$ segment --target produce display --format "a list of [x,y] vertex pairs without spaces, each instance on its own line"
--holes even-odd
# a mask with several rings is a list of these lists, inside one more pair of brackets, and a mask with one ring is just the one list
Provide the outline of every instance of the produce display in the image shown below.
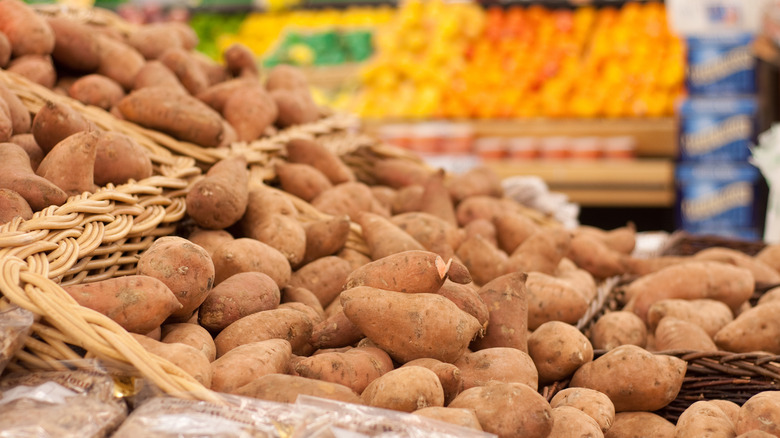
[[[302,71],[286,64],[260,71],[249,47],[232,43],[219,63],[197,52],[195,32],[177,22],[123,27],[92,23],[30,7],[19,0],[0,0],[0,229],[0,422],[2,430],[22,433],[34,424],[53,436],[337,436],[484,437],[627,436],[695,436],[716,429],[725,436],[778,434],[780,407],[777,370],[780,245],[768,244],[752,255],[721,245],[689,255],[639,254],[639,235],[632,223],[609,231],[585,225],[567,226],[528,205],[486,166],[456,173],[434,168],[411,153],[364,138],[349,128],[335,134],[321,128],[332,112],[315,104]],[[681,351],[758,358],[728,383],[752,382],[751,390],[696,401],[684,396],[696,358],[676,355]],[[145,206],[111,207],[145,193],[170,207],[182,196],[181,217],[168,234],[143,229],[150,216],[169,214],[163,206],[127,225],[128,216]],[[104,220],[109,228],[140,228],[135,250],[116,258],[100,258],[117,237],[109,232],[94,243]],[[64,254],[68,263],[132,264],[131,272],[106,270],[102,276],[68,276],[60,261]],[[106,337],[112,347],[94,348],[91,339],[69,339],[64,330],[72,325]],[[198,156],[183,185],[164,172],[189,154]],[[191,393],[161,384],[160,373],[190,382]],[[113,86],[86,92],[75,84],[88,77]],[[41,227],[55,229],[62,243],[34,240]],[[153,152],[167,145],[178,148],[165,159]],[[359,142],[352,149],[335,147],[345,137]],[[678,413],[663,410],[677,402],[686,403]],[[132,194],[103,189],[136,186]],[[35,105],[35,94],[51,97],[45,104]],[[172,192],[155,191],[154,183],[168,185]],[[75,210],[86,199],[89,211]],[[33,320],[20,307],[41,316]],[[42,267],[48,278],[34,276]],[[605,308],[606,297],[618,304]]]

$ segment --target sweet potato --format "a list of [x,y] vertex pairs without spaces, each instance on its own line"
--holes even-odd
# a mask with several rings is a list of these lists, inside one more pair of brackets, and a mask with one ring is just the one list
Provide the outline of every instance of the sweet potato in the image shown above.
[[211,291],[214,284],[215,274],[215,267],[207,252],[202,248],[181,237],[175,236],[165,236],[157,239],[140,257],[137,264],[137,273],[157,278],[167,285],[182,305],[182,308],[172,314],[172,318],[183,319],[189,318],[192,314],[203,302]]
[[758,260],[771,267],[776,271],[780,272],[780,244],[774,243],[769,243],[756,254],[755,257]]
[[189,345],[202,352],[211,363],[216,359],[216,347],[213,339],[210,333],[203,327],[197,324],[189,323],[173,323],[171,324],[166,324],[161,327],[161,342],[168,343],[180,343]]
[[411,414],[428,418],[453,424],[462,427],[482,431],[482,428],[474,410],[470,409],[453,408],[445,407],[430,406],[415,411]]
[[324,309],[316,295],[309,290],[303,287],[295,287],[287,285],[281,293],[281,304],[288,303],[301,303],[312,308],[320,317],[317,323],[325,318],[325,313]]
[[324,312],[319,312],[315,309],[305,304],[296,302],[281,303],[278,308],[283,309],[289,309],[301,312],[308,316],[311,320],[313,325],[322,322],[324,319]]
[[489,309],[489,317],[487,330],[485,336],[474,341],[470,347],[474,350],[495,347],[512,347],[527,353],[527,334],[528,330],[526,285],[527,274],[520,272],[502,275],[480,287],[478,293]]
[[354,173],[338,156],[326,148],[320,143],[314,140],[299,138],[290,140],[286,145],[285,150],[288,161],[292,163],[307,164],[313,166],[325,175],[333,185],[357,180]]
[[223,57],[227,71],[234,77],[242,77],[259,78],[259,70],[255,55],[246,45],[239,43],[233,43],[224,50]]
[[214,147],[220,144],[224,135],[223,120],[219,113],[215,111],[194,97],[166,87],[147,87],[132,91],[117,104],[117,108],[122,116],[127,120],[138,124],[144,127],[161,131],[181,140],[191,142],[204,147]]
[[340,293],[351,271],[351,267],[348,262],[335,256],[326,256],[313,261],[301,267],[293,273],[289,282],[289,286],[294,287],[302,287],[311,291],[320,301],[323,307],[328,306]]
[[90,192],[95,190],[94,177],[94,170],[98,144],[101,136],[95,131],[84,131],[75,133],[56,144],[45,156],[37,168],[36,173],[55,184],[66,193],[70,195],[77,195],[83,192]]
[[552,382],[569,377],[583,364],[589,362],[593,359],[593,348],[589,340],[575,326],[559,321],[550,321],[541,325],[528,336],[528,353],[532,359],[538,373],[540,382]]
[[289,262],[282,253],[270,246],[254,239],[246,238],[239,238],[225,243],[216,249],[212,257],[215,268],[215,285],[234,275],[241,272],[255,271],[264,273],[271,277],[276,282],[280,289],[287,285],[291,277],[291,268]]
[[299,163],[290,163],[283,161],[279,161],[275,163],[274,168],[278,177],[280,186],[283,190],[304,200],[310,202],[319,194],[333,185],[327,177],[320,171],[311,165]]
[[283,403],[294,403],[299,395],[305,395],[354,404],[362,404],[361,398],[350,389],[342,385],[324,381],[297,376],[282,374],[268,374],[258,378],[234,391],[236,395],[244,396]]
[[506,213],[497,215],[493,220],[496,231],[496,235],[499,248],[509,254],[515,251],[519,245],[531,236],[540,230],[540,226],[526,215],[517,213]]
[[436,253],[446,260],[452,257],[454,253],[454,249],[460,245],[461,241],[457,226],[450,225],[444,220],[428,213],[420,212],[409,212],[392,216],[389,221],[411,236],[425,247],[429,251]]
[[515,213],[519,212],[517,203],[508,199],[481,195],[483,196],[472,196],[464,199],[456,205],[456,215],[459,226],[463,227],[473,220],[480,219],[485,219],[492,222],[497,216],[509,213]]
[[9,62],[11,58],[12,52],[12,48],[11,43],[6,35],[0,30],[0,68],[5,68]]
[[412,250],[392,254],[369,263],[349,273],[343,286],[344,290],[359,286],[367,286],[404,293],[436,293],[442,286],[446,277],[449,266],[441,257],[434,253],[427,251]]
[[495,434],[501,437],[516,437],[539,438],[547,437],[553,428],[552,410],[546,399],[531,387],[518,383],[490,382],[485,385],[472,388],[464,391],[449,404],[449,408],[462,408],[474,410],[484,431]]
[[13,136],[30,133],[32,120],[29,111],[26,106],[16,94],[4,85],[0,84],[0,100],[4,101],[8,108],[8,112],[12,125],[12,132]]
[[148,23],[134,28],[127,37],[127,43],[141,54],[146,60],[155,60],[163,56],[166,51],[170,49],[178,49],[185,50],[182,35],[178,29],[167,22],[160,22],[156,23]]
[[[376,162],[372,169],[372,175],[377,184],[387,186],[396,189],[411,185],[419,185],[423,187],[422,199],[425,197],[425,186],[428,182],[430,177],[436,173],[422,162],[401,158],[387,158]],[[430,199],[431,194],[427,195]]]
[[248,234],[251,237],[276,249],[285,256],[291,266],[298,266],[304,258],[306,249],[306,233],[303,225],[295,216],[280,214],[271,214],[255,225]]
[[550,438],[579,437],[602,437],[603,433],[598,423],[592,418],[580,410],[573,407],[565,406],[562,406],[552,409],[553,427],[548,436]]
[[125,91],[119,83],[107,77],[96,74],[90,74],[77,79],[68,89],[68,95],[72,98],[77,100],[87,105],[92,105],[106,110],[110,110],[114,106],[125,96]]
[[53,64],[51,57],[47,55],[25,55],[13,59],[8,65],[6,70],[22,76],[32,82],[49,89],[53,89],[57,81],[57,73]]
[[421,210],[422,212],[431,214],[444,220],[453,226],[457,226],[457,220],[454,205],[447,188],[445,184],[445,171],[441,169],[430,175],[427,180],[423,183],[424,191],[421,200]]
[[706,260],[719,261],[748,269],[752,274],[756,283],[774,285],[780,283],[780,272],[779,272],[759,259],[755,258],[735,249],[719,247],[712,247],[701,250],[692,257],[697,260]]
[[356,269],[365,264],[371,262],[371,258],[367,255],[362,252],[352,248],[346,247],[337,252],[337,257],[341,258],[349,262],[353,270]]
[[436,359],[428,358],[420,358],[408,362],[402,365],[402,367],[418,366],[427,368],[436,374],[442,386],[444,394],[444,404],[447,405],[464,389],[463,380],[460,369],[454,364],[443,362]]
[[231,350],[211,363],[212,382],[211,389],[220,392],[230,393],[262,376],[270,374],[283,374],[287,372],[288,365],[292,355],[291,344],[285,339],[270,339],[262,341],[243,344]]
[[424,247],[412,237],[396,226],[386,218],[374,213],[364,211],[357,214],[355,221],[361,226],[363,236],[369,249],[370,256],[374,260],[378,260],[387,256],[405,251],[416,250],[425,251]]
[[381,349],[373,347],[362,347],[360,348],[351,348],[344,352],[328,352],[317,354],[307,358],[303,358],[295,363],[294,370],[299,376],[341,384],[350,388],[360,395],[371,382],[394,369],[392,359]]
[[482,386],[491,381],[522,383],[534,389],[538,389],[539,375],[532,359],[526,352],[511,347],[492,347],[473,352],[467,352],[453,363],[460,370],[462,377],[464,390],[478,386]]
[[420,209],[422,196],[424,192],[424,186],[417,184],[413,184],[411,185],[405,186],[396,190],[396,194],[390,206],[391,214],[398,215],[405,213],[419,212]]
[[777,317],[777,313],[780,309],[780,302],[774,301],[759,305],[743,312],[732,321],[719,330],[714,336],[714,340],[718,347],[726,351],[743,352],[763,351],[775,354],[780,354],[780,345],[778,341],[780,337],[780,321]]
[[44,153],[35,140],[33,134],[29,133],[25,134],[13,135],[9,141],[23,148],[27,154],[30,160],[30,165],[33,171],[35,171],[44,157]]
[[146,336],[138,334],[131,334],[142,347],[151,353],[166,359],[187,373],[204,386],[208,388],[211,384],[211,369],[209,361],[201,351],[189,345],[178,343],[165,343],[154,340]]
[[600,240],[590,235],[584,234],[580,234],[572,237],[570,243],[569,250],[566,256],[573,261],[576,265],[592,274],[595,278],[605,278],[622,274],[626,272],[627,268],[625,260],[627,256],[617,251],[611,249],[604,243]]
[[496,228],[492,221],[484,218],[479,218],[469,222],[462,227],[463,240],[473,236],[479,236],[483,238],[494,247],[498,247],[497,234]]
[[550,405],[553,409],[563,406],[569,406],[580,410],[594,419],[601,428],[602,432],[606,433],[611,427],[615,419],[615,410],[612,402],[607,395],[598,391],[587,388],[580,388],[570,387],[564,389],[556,394],[550,401]]
[[81,305],[106,315],[128,331],[143,334],[162,324],[171,314],[180,309],[181,305],[168,287],[162,282],[157,279],[142,275],[134,275],[113,278],[97,282],[66,286],[64,290]]
[[595,278],[588,272],[579,268],[568,258],[563,258],[555,271],[554,276],[565,281],[574,288],[589,302],[595,299],[598,293],[598,287]]
[[78,72],[92,72],[96,71],[100,63],[99,45],[96,37],[89,27],[77,20],[66,17],[55,17],[47,18],[48,24],[53,32],[55,43],[51,54],[56,64],[70,70]]
[[363,183],[359,182],[349,182],[335,185],[323,191],[312,200],[310,204],[322,212],[334,216],[348,215],[353,221],[363,211],[372,211],[375,201],[369,187]]
[[227,230],[208,230],[196,227],[195,227],[191,233],[187,237],[191,242],[205,249],[211,258],[214,254],[214,253],[218,247],[227,242],[234,240],[233,236]]
[[149,152],[131,137],[123,133],[108,131],[100,131],[96,151],[95,165],[93,171],[94,184],[101,186],[111,183],[117,185],[126,183],[130,180],[140,181],[153,175],[153,166]]
[[752,275],[749,270],[721,262],[709,261],[694,261],[669,267],[642,277],[629,284],[626,290],[626,296],[631,302],[633,310],[643,321],[647,322],[647,311],[652,304],[662,299],[672,298],[695,299],[709,298],[724,302],[735,312],[750,297],[755,289],[755,283]]
[[54,148],[54,146],[66,138],[77,133],[91,130],[90,122],[80,113],[68,105],[47,101],[45,104],[36,114],[32,121],[31,131],[34,136],[36,142],[46,155]]
[[708,299],[691,300],[679,299],[666,299],[655,302],[648,310],[648,327],[653,333],[662,318],[669,316],[694,323],[703,329],[712,338],[720,329],[733,320],[734,316],[728,306],[719,301]]
[[236,78],[231,79],[211,85],[207,88],[195,95],[197,98],[218,112],[222,114],[226,101],[234,94],[250,87],[258,86],[257,81],[247,78]]
[[392,205],[397,193],[397,190],[387,186],[375,185],[370,186],[372,194],[377,201],[388,210],[392,212]]
[[539,272],[551,275],[555,273],[560,262],[569,252],[571,241],[570,233],[562,228],[546,228],[538,231],[523,241],[510,255],[505,264],[507,272],[521,271],[526,272]]
[[611,350],[621,345],[635,345],[643,348],[647,346],[648,338],[648,333],[644,322],[635,313],[628,311],[616,311],[607,313],[598,319],[591,328],[589,337],[594,349]]
[[260,272],[242,272],[234,275],[221,282],[210,291],[200,306],[198,313],[198,321],[204,327],[214,332],[218,332],[239,319],[254,313],[277,308],[280,303],[280,291],[278,286],[272,278]]
[[338,348],[352,345],[361,340],[364,336],[362,332],[347,316],[344,312],[340,300],[335,300],[326,311],[326,318],[322,321],[314,325],[309,343],[316,349],[331,348]]
[[768,302],[780,300],[780,287],[775,287],[768,290],[764,293],[760,297],[757,302],[757,306]]
[[33,212],[26,200],[18,193],[12,190],[4,188],[0,188],[0,225],[10,221],[16,217],[20,217],[25,220],[32,218]]
[[169,47],[159,55],[158,60],[171,70],[190,94],[194,96],[207,89],[210,85],[208,78],[198,62],[191,56],[190,52],[180,47]]
[[238,222],[243,216],[247,208],[249,197],[249,173],[245,156],[236,155],[220,160],[209,169],[204,178],[197,181],[193,184],[186,196],[187,213],[200,227],[208,229],[222,229],[227,228]]
[[508,256],[494,245],[488,242],[485,238],[480,235],[466,237],[456,250],[456,255],[461,261],[471,275],[474,282],[478,285],[484,285],[504,274],[504,266]]
[[284,339],[290,342],[293,354],[304,355],[312,351],[309,342],[313,325],[311,320],[305,313],[291,309],[273,309],[248,315],[232,323],[218,334],[215,338],[218,358],[234,348],[244,344],[272,339]]
[[453,200],[457,204],[467,198],[475,196],[502,197],[504,193],[500,178],[493,169],[487,166],[477,166],[465,172],[455,175],[446,182]]
[[303,226],[305,233],[306,248],[302,259],[299,265],[304,265],[317,259],[335,254],[343,249],[349,237],[351,229],[351,224],[348,216],[342,215],[304,223]]
[[610,249],[628,255],[632,253],[635,247],[636,241],[636,225],[632,222],[628,222],[625,226],[616,228],[609,230],[604,230],[597,227],[582,225],[578,226],[574,231],[574,235],[585,234],[592,236],[601,241]]
[[736,425],[738,421],[739,414],[741,406],[733,401],[725,400],[710,400],[709,402],[723,411],[727,418],[731,420],[732,424]]
[[270,91],[279,89],[292,90],[308,89],[309,85],[308,80],[304,72],[298,67],[287,64],[280,64],[268,69],[265,86]]
[[757,430],[769,433],[775,436],[780,435],[780,394],[776,391],[762,391],[749,398],[741,407],[736,425],[736,434],[742,434],[753,430]]
[[187,90],[172,70],[160,61],[154,60],[145,63],[135,76],[132,89],[135,90],[151,87],[162,87],[185,94],[188,94]]
[[735,425],[731,420],[720,408],[709,401],[702,400],[695,402],[688,407],[679,416],[675,429],[675,436],[692,436],[731,437],[736,436],[736,429]]
[[361,395],[362,400],[366,405],[405,412],[410,412],[430,406],[444,406],[444,400],[443,389],[436,374],[432,371],[423,367],[412,366],[410,367],[403,367],[390,371],[375,379],[365,388]]
[[622,345],[583,365],[574,373],[570,385],[574,387],[584,387],[603,392],[612,400],[616,412],[631,411],[651,411],[659,409],[667,405],[676,398],[681,388],[688,364],[683,360],[673,356],[655,355],[637,346],[631,345]]
[[618,412],[615,416],[615,421],[612,426],[605,434],[605,438],[637,438],[641,437],[652,438],[664,438],[673,437],[675,433],[675,425],[663,417],[657,414],[649,412]]
[[588,308],[589,303],[581,293],[571,286],[569,282],[551,276],[540,272],[530,272],[525,283],[527,293],[528,313],[528,329],[534,330],[544,323],[551,321],[559,321],[574,324],[584,315]]
[[[403,363],[416,359],[426,357],[434,358],[446,362],[453,362],[465,352],[469,344],[481,327],[477,319],[460,310],[455,304],[443,297],[432,294],[408,294],[372,288],[365,285],[343,291],[340,296],[344,312],[349,319],[370,339],[397,361]],[[393,331],[386,328],[393,327]]]
[[278,110],[277,117],[275,124],[281,128],[286,128],[297,125],[312,123],[316,121],[320,118],[320,112],[318,107],[311,96],[308,90],[288,90],[278,89],[269,92],[276,105]]
[[144,65],[146,61],[141,53],[129,45],[121,41],[102,35],[95,35],[98,42],[99,56],[99,63],[96,73],[103,75],[112,79],[118,83],[126,90],[132,89],[135,83],[135,77]]
[[13,143],[0,143],[0,179],[0,187],[12,190],[20,194],[28,203],[33,211],[39,211],[51,205],[62,205],[67,199],[68,195],[61,189],[46,179],[35,174],[31,167],[29,157],[23,148]]
[[0,32],[6,35],[11,44],[13,56],[16,57],[33,54],[38,55],[47,55],[53,52],[55,44],[55,38],[52,29],[43,17],[39,15],[29,6],[20,0],[3,0],[0,5]]
[[691,322],[682,320],[671,316],[666,316],[660,320],[654,332],[654,348],[659,351],[674,350],[715,351],[719,350],[710,336],[699,326]]
[[489,310],[484,300],[480,296],[476,287],[472,284],[459,284],[447,279],[436,293],[452,301],[462,310],[476,318],[484,329],[488,326]]

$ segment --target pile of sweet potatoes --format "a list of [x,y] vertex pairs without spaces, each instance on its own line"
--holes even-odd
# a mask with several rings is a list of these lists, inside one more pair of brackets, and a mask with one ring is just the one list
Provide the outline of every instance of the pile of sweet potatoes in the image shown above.
[[[755,258],[720,248],[687,257],[634,258],[636,234],[632,224],[611,231],[585,226],[570,230],[540,217],[504,194],[501,180],[486,167],[457,174],[446,173],[409,158],[378,158],[360,171],[314,138],[289,140],[273,166],[273,180],[251,169],[244,157],[235,154],[211,166],[190,188],[186,198],[187,216],[178,235],[160,238],[139,256],[136,275],[63,287],[78,303],[108,316],[133,335],[144,348],[167,359],[214,391],[290,403],[302,394],[408,412],[507,437],[629,436],[704,436],[706,428],[719,428],[723,435],[777,433],[780,398],[773,392],[758,394],[742,407],[724,400],[695,402],[674,425],[653,412],[676,399],[686,373],[686,361],[654,351],[676,349],[780,352],[777,291],[767,292],[756,306],[748,302],[756,284],[780,284],[780,249],[771,245]],[[272,130],[319,119],[301,71],[288,67],[259,72],[249,51],[238,45],[226,51],[223,65],[208,61],[195,52],[192,30],[176,24],[146,25],[127,35],[61,18],[45,18],[17,0],[0,0],[0,66],[128,120],[204,147],[224,147],[236,141],[252,141]],[[153,169],[147,153],[128,137],[103,131],[67,106],[51,103],[31,115],[14,94],[0,89],[0,223],[67,201],[67,197],[105,185],[147,178]],[[587,313],[604,278],[622,276],[627,304],[619,311],[607,313],[583,333],[574,326]],[[540,394],[546,384],[569,380],[569,387],[548,400]],[[594,350],[609,350],[594,360]]]

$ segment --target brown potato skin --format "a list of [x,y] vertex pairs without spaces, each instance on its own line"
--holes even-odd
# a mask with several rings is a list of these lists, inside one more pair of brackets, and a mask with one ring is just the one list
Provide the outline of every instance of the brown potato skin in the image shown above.
[[302,358],[295,363],[293,368],[297,375],[301,376],[340,384],[348,387],[360,395],[375,380],[394,369],[392,359],[381,349],[374,347],[359,347],[349,349],[343,352],[322,352],[307,358]]
[[322,257],[333,255],[337,253],[344,248],[349,238],[351,227],[351,223],[348,216],[342,215],[311,222],[307,222],[303,224],[305,235],[306,247],[303,258],[300,263],[302,266],[306,264]]
[[13,135],[9,141],[23,148],[27,154],[30,160],[30,165],[33,171],[35,171],[44,157],[44,152],[36,142],[32,133]]
[[80,72],[94,72],[98,67],[100,62],[98,42],[90,28],[73,19],[66,17],[48,17],[47,21],[53,32],[55,39],[55,44],[51,55],[58,65]]
[[447,279],[442,286],[436,293],[445,297],[452,301],[462,310],[475,317],[483,327],[483,331],[487,327],[489,316],[489,311],[486,303],[480,296],[476,287],[471,284],[458,284]]
[[356,181],[356,177],[350,168],[336,155],[319,143],[313,140],[303,139],[293,139],[287,143],[285,150],[287,154],[287,158],[289,162],[294,163],[307,164],[314,167],[324,174],[333,185],[337,184]]
[[90,123],[79,113],[69,106],[47,101],[45,105],[36,114],[32,121],[32,126],[31,131],[39,147],[47,154],[54,148],[54,146],[69,136],[79,132],[90,130]]
[[442,286],[446,277],[446,262],[437,254],[429,251],[411,250],[392,254],[369,263],[349,273],[343,288],[347,289],[358,286],[368,286],[405,293],[436,293]]
[[51,205],[62,205],[67,199],[68,195],[61,189],[46,179],[35,174],[30,165],[30,158],[22,147],[12,143],[0,143],[0,188],[7,188],[20,194],[28,203],[33,211],[39,211]]
[[301,163],[292,163],[281,161],[275,164],[275,169],[280,185],[283,190],[304,200],[310,202],[323,191],[333,186],[329,179],[319,170],[312,165]]
[[570,385],[595,389],[608,395],[613,402],[616,412],[633,411],[652,411],[662,408],[675,399],[681,388],[688,363],[674,356],[655,355],[639,347],[631,345],[624,345],[611,350],[598,358],[581,366],[573,375]]
[[11,45],[13,56],[16,57],[33,54],[38,55],[49,55],[54,50],[55,38],[51,27],[43,17],[39,15],[28,5],[24,2],[19,0],[6,0],[0,3],[0,33],[4,33]]
[[277,308],[280,303],[280,291],[274,280],[267,275],[259,272],[241,272],[230,277],[213,288],[200,306],[198,313],[198,323],[212,332],[218,332],[239,319],[254,313]]
[[126,90],[131,90],[135,83],[135,77],[144,65],[146,61],[143,56],[136,49],[122,41],[103,35],[95,35],[98,42],[99,63],[96,73],[103,75],[112,79],[118,83]]
[[69,195],[78,195],[84,192],[93,192],[96,188],[94,182],[94,169],[97,151],[97,147],[100,137],[98,131],[82,131],[69,136],[58,143],[46,154],[36,170],[37,174],[52,182]]

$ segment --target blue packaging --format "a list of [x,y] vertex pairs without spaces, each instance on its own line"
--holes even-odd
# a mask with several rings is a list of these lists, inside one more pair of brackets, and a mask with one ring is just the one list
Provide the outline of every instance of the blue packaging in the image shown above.
[[678,111],[679,123],[679,158],[684,161],[746,161],[750,155],[750,147],[754,142],[758,125],[758,104],[755,99],[730,97],[718,98],[699,98],[687,98],[680,106]]
[[678,163],[676,170],[678,197],[677,210],[678,228],[689,233],[713,235],[750,240],[760,240],[760,234],[757,210],[758,185],[761,175],[758,169],[747,163]]
[[748,34],[733,34],[733,35],[699,37],[691,37],[687,39],[688,48],[687,55],[688,72],[686,83],[690,95],[703,95],[716,96],[754,94],[757,92],[756,75],[756,61],[751,48],[753,36]]

